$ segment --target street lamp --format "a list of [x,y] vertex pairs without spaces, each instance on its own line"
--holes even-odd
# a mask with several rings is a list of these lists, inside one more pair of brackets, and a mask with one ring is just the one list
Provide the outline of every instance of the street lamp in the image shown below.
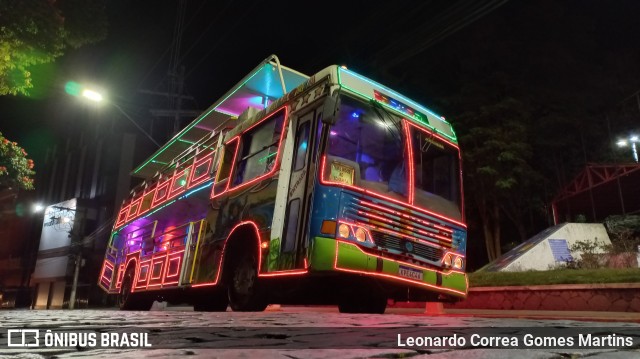
[[[91,101],[98,103],[104,101],[104,96],[99,92],[85,87],[77,83],[73,82],[68,82],[65,86],[65,91],[69,94],[75,96],[81,95],[83,97]],[[120,113],[132,123],[158,147],[162,146],[148,133],[131,117],[117,104],[109,101],[106,102],[111,105],[117,109]]]
[[635,135],[631,135],[626,139],[622,139],[618,140],[617,145],[622,148],[626,147],[630,145],[635,162],[639,162],[637,149],[637,145],[636,144],[640,142],[640,140],[639,136]]

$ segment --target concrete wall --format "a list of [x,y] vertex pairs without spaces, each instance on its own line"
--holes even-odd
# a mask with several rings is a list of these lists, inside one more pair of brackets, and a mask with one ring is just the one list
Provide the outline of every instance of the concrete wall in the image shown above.
[[[609,237],[603,224],[597,223],[567,223],[548,235],[546,239],[530,248],[509,264],[504,267],[501,271],[507,271],[512,272],[532,270],[547,270],[563,264],[563,261],[558,261],[554,258],[549,240],[566,240],[569,249],[579,241],[593,241],[601,245],[611,243]],[[571,254],[575,260],[581,258],[581,253],[573,251]]]

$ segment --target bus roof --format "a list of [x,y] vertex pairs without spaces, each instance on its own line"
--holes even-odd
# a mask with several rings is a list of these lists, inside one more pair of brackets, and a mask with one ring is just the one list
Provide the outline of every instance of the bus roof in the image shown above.
[[[158,172],[170,165],[172,161],[198,141],[215,131],[224,129],[226,124],[232,127],[228,120],[237,117],[248,108],[262,110],[275,101],[309,80],[308,76],[281,65],[277,56],[271,55],[256,67],[230,90],[135,169],[131,173],[135,177],[151,178]],[[374,100],[394,112],[413,121],[421,126],[426,126],[457,143],[457,139],[452,127],[444,118],[395,91],[345,68],[333,65],[315,74],[337,74],[338,82],[341,87],[357,96],[370,100]]]
[[306,81],[310,77],[279,64],[279,59],[273,55],[263,61],[231,89],[181,131],[132,171],[133,176],[145,178],[151,178],[159,171],[168,165],[175,158],[199,140],[218,128],[229,119],[238,116],[249,107],[264,109],[266,105],[279,98]]

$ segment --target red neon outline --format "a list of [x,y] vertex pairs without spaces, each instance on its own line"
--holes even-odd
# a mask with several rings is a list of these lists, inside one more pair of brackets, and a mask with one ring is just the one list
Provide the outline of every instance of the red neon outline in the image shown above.
[[129,208],[129,204],[128,204],[123,208],[121,210],[118,216],[118,220],[114,227],[115,228],[119,227],[120,226],[126,222],[126,220],[128,213]]
[[[262,262],[262,250],[260,246],[261,242],[261,238],[259,228],[254,221],[249,220],[240,222],[234,226],[225,240],[221,253],[215,280],[211,282],[194,284],[190,287],[196,287],[213,286],[218,284],[219,279],[222,269],[222,264],[224,260],[225,249],[229,239],[238,227],[246,225],[252,225],[257,235],[258,252],[259,256],[258,261],[258,277],[272,277],[279,276],[300,275],[308,273],[308,269],[296,269],[279,271],[269,272],[261,272]],[[306,264],[306,257],[305,262]]]
[[[234,155],[231,164],[231,168],[228,175],[226,179],[227,181],[222,192],[215,194],[215,187],[218,181],[214,181],[211,192],[210,199],[213,199],[222,195],[228,190],[234,170],[236,157],[239,150],[240,136],[235,136],[225,144],[223,150],[224,152],[227,146],[233,141],[237,141],[237,143],[234,151]],[[219,174],[224,162],[224,153],[223,151],[219,164],[218,172]],[[225,179],[220,179],[223,180]]]
[[[156,192],[154,195],[154,199],[153,199],[151,207],[153,208],[159,205],[164,202],[167,198],[169,194],[170,190],[169,185],[172,179],[168,179],[163,182],[158,184],[156,187]],[[158,195],[161,191],[161,190],[166,187],[166,193],[162,197],[158,197]]]
[[188,180],[188,175],[187,177],[187,181],[185,181],[185,185],[182,185],[175,189],[174,190],[174,186],[178,179],[182,177],[185,173],[186,171],[190,169],[191,166],[189,166],[179,171],[181,172],[174,172],[174,175],[172,176],[171,183],[169,190],[169,196],[166,198],[169,199],[173,198],[185,190],[187,186]]
[[[175,255],[177,254],[182,253],[185,251],[183,250],[178,252],[172,253],[173,257],[167,260],[167,266],[165,275],[165,279],[179,275],[180,271],[180,265],[182,260],[182,256]],[[178,264],[176,272],[171,274],[168,273],[171,261],[172,262],[174,261],[177,260]]]
[[[142,197],[135,199],[131,204],[129,213],[127,215],[126,222],[127,222],[136,217],[139,210],[142,202]],[[132,208],[133,210],[135,207],[135,210],[132,214],[131,212]]]
[[106,281],[105,287],[110,287],[111,281],[112,280],[104,275],[106,275],[105,270],[106,272],[107,263],[111,268],[112,273],[111,277],[113,277],[114,271],[114,267],[112,263],[111,265],[111,262],[105,259],[103,262],[102,268],[101,271],[100,282],[102,282],[102,279],[105,279]]
[[386,258],[364,252],[360,247],[352,243],[338,240],[336,244],[336,249],[334,265],[334,269],[340,271],[355,273],[366,275],[377,276],[393,279],[419,285],[440,291],[450,292],[466,296],[466,291],[462,292],[457,290],[438,286],[423,282],[419,282],[411,279],[393,275],[384,273],[372,272],[364,271],[338,267],[337,262],[338,262],[339,248],[341,242],[355,247],[366,255],[382,258],[384,260],[389,260],[400,264],[410,266],[425,271],[438,272],[447,276],[453,273],[459,273],[467,277],[464,272],[452,270],[447,273],[417,266],[413,264],[399,261],[390,258]]
[[422,128],[411,122],[407,121],[408,124],[425,133],[427,133],[434,137],[435,137],[447,144],[455,148],[457,151],[459,162],[459,179],[460,183],[459,185],[460,189],[461,199],[460,207],[462,219],[465,220],[466,218],[464,210],[464,189],[463,185],[462,162],[462,157],[460,147],[449,140],[445,138],[440,136],[437,132],[431,132],[426,129]]
[[[210,155],[196,161],[194,163],[192,166],[187,184],[187,190],[207,180],[209,174],[213,159],[212,155],[216,155],[214,150]],[[193,178],[197,168],[198,167],[208,162],[206,169],[198,178]]]
[[143,210],[142,205],[142,203],[147,195],[155,191],[157,187],[156,185],[152,185],[148,190],[143,192],[142,196],[139,198],[141,199],[141,203],[138,210],[137,216],[139,216],[145,213],[150,210],[153,206],[153,197],[155,197],[155,193],[154,193],[148,208]]
[[405,133],[406,139],[405,143],[406,143],[407,150],[409,155],[409,170],[408,189],[409,187],[408,200],[409,204],[414,205],[414,182],[415,174],[412,147],[413,143],[407,123],[408,122],[406,119],[402,119],[402,126]]
[[[273,167],[270,171],[259,176],[247,182],[244,182],[234,187],[228,189],[229,192],[238,190],[249,185],[265,179],[272,176],[276,173],[280,166],[279,160],[282,152],[282,143],[285,137],[289,118],[288,113],[288,108],[285,106],[283,106],[247,129],[240,134],[243,135],[261,123],[273,117],[277,114],[284,108],[284,115],[280,138],[278,144],[277,148],[276,157]],[[236,167],[235,158],[234,157],[234,161],[230,177],[231,179],[235,174]]]
[[328,181],[324,179],[324,174],[326,166],[326,154],[322,158],[321,173],[323,175],[319,176],[321,184],[331,186],[342,187],[353,190],[386,200],[392,202],[408,207],[417,211],[422,212],[446,221],[453,223],[466,229],[467,225],[462,222],[455,220],[440,214],[435,213],[419,207],[417,207],[406,202],[403,202],[377,193],[369,190],[351,185],[347,185],[342,183]]
[[407,219],[412,222],[417,222],[422,224],[427,227],[431,227],[448,233],[452,235],[453,234],[453,230],[444,226],[424,220],[414,216],[397,211],[393,209],[381,206],[365,200],[359,200],[361,204],[366,206],[370,206],[391,214],[397,216],[403,217]]
[[121,286],[124,274],[125,267],[124,264],[121,264],[118,269],[118,273],[116,283],[116,289],[119,289]]
[[[414,226],[405,225],[403,229],[411,230],[413,233],[418,232],[419,233],[437,240],[438,239],[449,242],[453,241],[451,239],[434,233],[425,231],[418,228],[412,227]],[[357,211],[359,215],[367,216],[368,217],[392,224],[398,223],[390,219],[379,216],[378,215],[362,211]],[[429,244],[432,244],[432,242],[424,241]],[[377,226],[379,229],[383,227]],[[393,231],[393,228],[388,230]],[[416,239],[420,239],[417,236]]]
[[140,269],[140,273],[144,272],[141,270],[146,267],[147,269],[144,273],[144,278],[138,278],[140,283],[142,282],[146,282],[148,278],[149,274],[149,272],[150,264],[148,264],[146,263],[151,261],[149,260],[141,262]]
[[360,222],[355,222],[356,225],[363,226],[369,226],[378,231],[383,232],[408,239],[414,242],[422,243],[429,246],[438,248],[446,251],[449,247],[445,247],[438,243],[434,243],[429,241],[412,236],[396,231],[382,227],[380,227],[370,223],[365,224]]
[[[131,290],[132,294],[135,290],[138,279],[138,267],[139,261],[138,259],[140,251],[130,253],[128,258],[127,259],[124,267],[125,271],[126,271],[129,266],[130,261],[135,261],[136,263],[134,267],[134,276],[131,288]],[[123,275],[124,277],[124,272]]]
[[[163,258],[159,256],[159,257],[153,258],[151,265],[151,276],[149,280],[150,281],[157,280],[162,278],[164,266],[164,262],[166,261],[166,256]],[[160,268],[159,272],[160,272],[156,278],[154,275],[154,271],[156,264],[161,264]],[[157,261],[155,260],[159,258],[161,259]]]

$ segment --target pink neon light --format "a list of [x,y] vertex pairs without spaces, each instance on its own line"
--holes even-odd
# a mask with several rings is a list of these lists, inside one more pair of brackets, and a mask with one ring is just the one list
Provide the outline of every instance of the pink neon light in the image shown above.
[[190,167],[186,167],[188,168],[185,168],[179,172],[176,171],[173,176],[171,180],[171,184],[169,190],[169,195],[167,199],[170,199],[176,196],[182,192],[186,189],[186,183],[182,185],[175,189],[175,185],[177,181],[181,178]]
[[[431,242],[415,237],[396,231],[382,227],[376,226],[370,223],[368,223],[369,226],[378,231],[383,232],[394,235],[403,237],[415,242],[423,243],[423,244],[438,248],[439,248],[444,250],[448,248],[442,246],[442,245]],[[356,224],[362,226],[366,226],[367,224],[363,224],[357,221]]]
[[[233,141],[237,141],[234,151],[234,155],[231,164],[231,168],[227,177],[224,189],[219,193],[215,193],[216,183],[213,184],[210,199],[213,199],[223,194],[228,190],[231,180],[233,174],[233,170],[239,149],[239,145],[240,137],[236,136],[228,141],[225,145],[224,151],[225,151],[227,146]],[[219,162],[218,172],[219,174],[224,162],[224,153],[223,151],[221,158]],[[220,179],[223,180],[225,179]]]
[[[164,266],[164,259],[166,258],[161,258],[163,259],[158,261],[154,260],[157,258],[154,258],[153,262],[152,260],[151,276],[150,281],[153,280],[161,279],[162,275],[162,271]],[[154,276],[155,269],[157,264],[161,265],[160,266],[160,268],[158,276]]]
[[[258,277],[265,277],[286,276],[295,275],[300,275],[308,273],[308,269],[295,269],[264,273],[260,272],[262,265],[262,251],[260,246],[261,240],[259,229],[256,223],[252,221],[243,221],[234,226],[224,243],[219,262],[215,280],[212,282],[195,284],[190,287],[196,287],[213,286],[218,284],[219,279],[222,269],[222,265],[224,258],[225,251],[228,240],[237,228],[244,225],[252,225],[255,231],[258,239],[257,243],[259,256],[258,261]],[[306,265],[306,257],[305,259],[305,267]]]
[[124,274],[124,268],[125,270],[124,264],[122,264],[119,266],[118,273],[116,283],[116,287],[118,290],[121,286]]
[[[418,232],[421,234],[431,237],[435,239],[440,239],[451,243],[451,239],[446,237],[429,232],[421,230],[412,226],[407,225],[406,228],[410,230]],[[360,211],[358,211],[358,214],[383,221],[392,224],[397,223],[391,220],[371,213]],[[430,242],[426,242],[429,243],[430,245]]]
[[126,222],[126,218],[128,213],[129,207],[128,205],[119,211],[118,220],[114,227],[115,228],[119,227],[121,225]]
[[150,265],[148,264],[146,264],[142,265],[141,263],[140,269],[140,273],[143,273],[142,269],[147,268],[145,272],[144,270],[144,276],[143,278],[139,278],[139,282],[143,282],[147,281],[149,274],[149,269]]
[[441,273],[447,275],[454,273],[464,274],[464,272],[454,271],[453,270],[446,273],[413,265],[414,264],[393,260],[395,259],[381,257],[364,252],[360,247],[352,243],[343,241],[337,241],[334,265],[335,270],[360,274],[383,277],[419,285],[440,291],[450,292],[465,296],[467,292],[463,292],[453,289],[441,287],[423,282],[421,282],[406,278],[394,275],[383,273],[363,271],[338,267],[339,244],[343,243],[354,246],[365,254],[381,258],[395,262],[399,264],[415,267],[417,269]]
[[113,275],[114,266],[109,261],[105,259],[103,262],[103,265],[101,271],[101,282],[103,278],[104,279],[106,283],[105,286],[106,286],[110,285],[111,279],[112,278],[107,277],[106,274],[107,267],[111,267],[108,269],[111,269],[112,273],[112,277]]
[[417,222],[423,224],[428,227],[432,227],[451,234],[453,233],[453,230],[443,226],[420,219],[416,217],[405,214],[386,207],[380,206],[370,202],[362,200],[359,200],[362,204],[373,207],[385,212],[398,216],[403,217],[413,222]]
[[[230,191],[234,191],[267,178],[272,176],[279,168],[279,159],[282,152],[282,147],[281,145],[286,133],[286,129],[288,122],[288,110],[286,106],[276,110],[270,115],[258,122],[253,125],[242,133],[243,135],[259,124],[279,113],[282,108],[285,110],[283,124],[282,123],[281,135],[278,144],[278,149],[276,153],[276,157],[274,165],[270,171],[259,176],[247,182],[239,184],[235,187],[227,189]],[[229,179],[231,179],[235,173],[236,165],[234,157],[232,172]]]
[[[168,272],[170,267],[171,262],[177,261],[178,263],[178,267],[177,265],[175,273],[168,273],[166,274],[165,279],[168,278],[173,277],[178,275],[180,271],[180,263],[182,259],[182,257],[180,256],[176,256],[168,260],[168,264],[166,270]],[[176,253],[180,253],[184,252],[184,250],[182,251]]]
[[373,196],[381,198],[385,200],[399,204],[441,219],[458,225],[464,228],[467,228],[466,224],[448,217],[421,208],[377,193],[366,189],[351,185],[347,185],[343,183],[329,181],[324,178],[324,174],[326,166],[326,156],[323,156],[322,159],[320,182],[325,185],[329,185],[333,186],[342,187],[350,189]]
[[402,121],[402,126],[405,133],[406,139],[405,143],[406,143],[407,150],[409,154],[409,179],[408,184],[409,192],[408,196],[409,204],[414,204],[414,180],[415,176],[414,169],[413,153],[412,148],[412,140],[409,129],[407,124],[408,122],[405,118]]
[[[159,183],[156,189],[154,196],[151,207],[155,207],[160,204],[166,199],[169,194],[169,186],[171,181],[172,180],[168,179],[162,183]],[[163,189],[166,189],[165,194],[161,196],[159,196]]]
[[453,147],[457,150],[459,162],[459,179],[460,183],[461,203],[460,205],[462,218],[465,219],[464,204],[463,176],[462,173],[462,158],[459,146],[455,144],[447,139],[439,135],[435,132],[427,132],[426,129],[422,128],[418,126],[413,123],[407,121],[407,124],[419,130],[432,136],[437,138],[447,144]]
[[[199,184],[205,182],[208,177],[209,171],[213,160],[212,156],[215,155],[215,151],[208,156],[198,160],[193,164],[192,169],[189,176],[187,188],[191,188]],[[197,178],[193,178],[197,168],[205,163],[207,163],[205,171]]]
[[[145,209],[141,206],[143,205],[140,206],[137,214],[139,216],[145,213],[151,209],[152,208],[153,198],[152,199],[152,200],[148,207]],[[144,198],[151,193],[155,191],[157,187],[154,185],[149,188],[142,194],[141,198],[144,202]],[[155,193],[153,195],[155,198]]]

